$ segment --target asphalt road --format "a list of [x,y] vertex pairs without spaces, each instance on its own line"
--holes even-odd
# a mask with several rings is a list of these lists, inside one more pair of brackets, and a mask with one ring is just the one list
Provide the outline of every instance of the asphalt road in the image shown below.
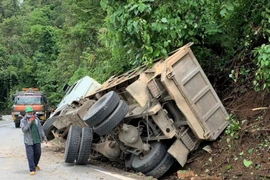
[[64,151],[62,147],[53,142],[49,142],[46,144],[42,143],[42,154],[39,165],[42,171],[38,171],[34,176],[30,176],[29,173],[28,167],[23,140],[23,134],[20,128],[15,128],[13,121],[11,120],[11,116],[3,116],[3,120],[0,120],[0,179],[3,180],[27,180],[31,179],[46,180],[85,180],[83,179],[92,180],[128,180],[137,179],[133,174],[129,174],[125,172],[121,173],[117,172],[112,172],[109,170],[94,166],[90,164],[83,166],[78,165],[74,164],[66,164],[64,161]]

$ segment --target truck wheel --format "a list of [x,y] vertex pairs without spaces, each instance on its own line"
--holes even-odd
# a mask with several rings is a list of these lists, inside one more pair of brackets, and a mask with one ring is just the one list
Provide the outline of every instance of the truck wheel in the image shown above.
[[129,109],[128,105],[123,101],[121,99],[118,105],[112,114],[101,123],[98,125],[93,127],[94,132],[98,134],[100,136],[110,133],[123,119],[127,113]]
[[167,152],[164,158],[163,158],[159,164],[157,164],[157,166],[152,170],[145,174],[148,176],[152,176],[156,178],[158,178],[165,174],[167,172],[174,162],[174,158],[168,153]]
[[117,106],[119,102],[120,98],[114,91],[110,91],[101,97],[86,113],[83,118],[83,120],[87,123],[89,127],[92,127],[99,124],[100,123],[106,118],[110,115]]
[[67,139],[66,143],[65,152],[64,158],[66,163],[74,163],[75,160],[77,156],[80,143],[81,135],[81,127],[72,125],[69,130]]
[[15,123],[15,128],[19,128],[20,127],[20,123]]
[[76,163],[82,165],[83,165],[87,164],[88,160],[91,150],[92,141],[93,137],[93,133],[91,128],[87,127],[83,127],[82,130],[82,132],[80,146],[78,155],[76,159]]
[[150,143],[151,147],[151,149],[149,153],[145,155],[140,154],[140,155],[134,157],[132,161],[132,168],[138,172],[146,173],[153,169],[157,166],[157,164],[161,162],[161,161],[164,157],[166,155],[167,149],[166,145],[161,142],[152,142],[154,143]]
[[53,117],[48,119],[44,122],[43,127],[44,131],[48,141],[53,140],[55,138],[52,132],[51,131],[56,127],[52,124],[56,121],[57,117]]

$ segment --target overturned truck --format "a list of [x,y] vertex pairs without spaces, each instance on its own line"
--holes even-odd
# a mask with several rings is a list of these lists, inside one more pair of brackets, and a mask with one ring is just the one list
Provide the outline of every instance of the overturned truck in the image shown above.
[[176,51],[166,59],[162,59],[155,62],[151,68],[143,67],[139,67],[123,74],[119,76],[114,76],[109,79],[98,88],[93,91],[86,93],[84,97],[67,105],[66,107],[54,113],[51,118],[47,120],[44,126],[45,133],[50,140],[56,138],[60,141],[66,142],[65,153],[65,162],[69,163],[86,164],[90,155],[101,155],[106,157],[112,161],[117,161],[122,160],[127,168],[158,178],[164,174],[168,170],[175,160],[183,167],[186,163],[189,153],[197,149],[201,141],[211,141],[216,140],[229,123],[225,120],[228,115],[224,107],[191,50],[189,43]]

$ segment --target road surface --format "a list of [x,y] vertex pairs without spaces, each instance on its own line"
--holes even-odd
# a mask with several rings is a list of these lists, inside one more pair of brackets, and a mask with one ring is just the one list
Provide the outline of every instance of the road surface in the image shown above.
[[13,121],[11,120],[11,116],[3,116],[3,120],[0,120],[0,179],[3,180],[26,180],[30,179],[47,180],[104,180],[127,180],[140,179],[136,175],[123,172],[118,173],[88,164],[89,165],[82,166],[74,164],[68,164],[64,163],[64,149],[60,146],[53,142],[49,142],[46,144],[42,143],[42,154],[39,165],[42,171],[38,171],[34,176],[30,176],[29,173],[28,167],[23,140],[23,134],[20,128],[15,128]]

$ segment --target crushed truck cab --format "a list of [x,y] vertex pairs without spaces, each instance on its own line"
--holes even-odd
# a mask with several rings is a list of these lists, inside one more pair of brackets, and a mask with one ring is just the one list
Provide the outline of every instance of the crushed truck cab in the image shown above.
[[[83,152],[91,153],[96,152],[106,157],[112,161],[122,159],[125,163],[126,167],[145,174],[153,176],[157,178],[161,176],[168,170],[175,160],[179,162],[180,165],[184,166],[187,160],[189,153],[197,149],[201,141],[215,141],[227,126],[229,122],[225,120],[228,115],[224,107],[193,53],[190,47],[190,43],[177,50],[166,59],[157,59],[151,68],[142,66],[127,72],[119,76],[114,76],[110,78],[98,88],[92,92],[88,92],[80,101],[74,103],[62,112],[54,121],[52,131],[55,137],[65,137],[60,133],[69,130],[68,134],[77,134],[72,131],[78,131],[83,135],[87,128],[91,129],[92,135],[100,137],[90,140],[80,139],[80,144],[74,146],[79,149],[78,153]],[[67,158],[69,151],[72,151],[71,144],[72,138],[66,137],[66,163],[73,157]],[[83,150],[84,144],[91,144],[91,152]],[[67,124],[62,122],[64,117],[69,119]],[[79,126],[81,130],[74,128],[68,129],[73,126]],[[80,163],[76,159],[70,161]]]

